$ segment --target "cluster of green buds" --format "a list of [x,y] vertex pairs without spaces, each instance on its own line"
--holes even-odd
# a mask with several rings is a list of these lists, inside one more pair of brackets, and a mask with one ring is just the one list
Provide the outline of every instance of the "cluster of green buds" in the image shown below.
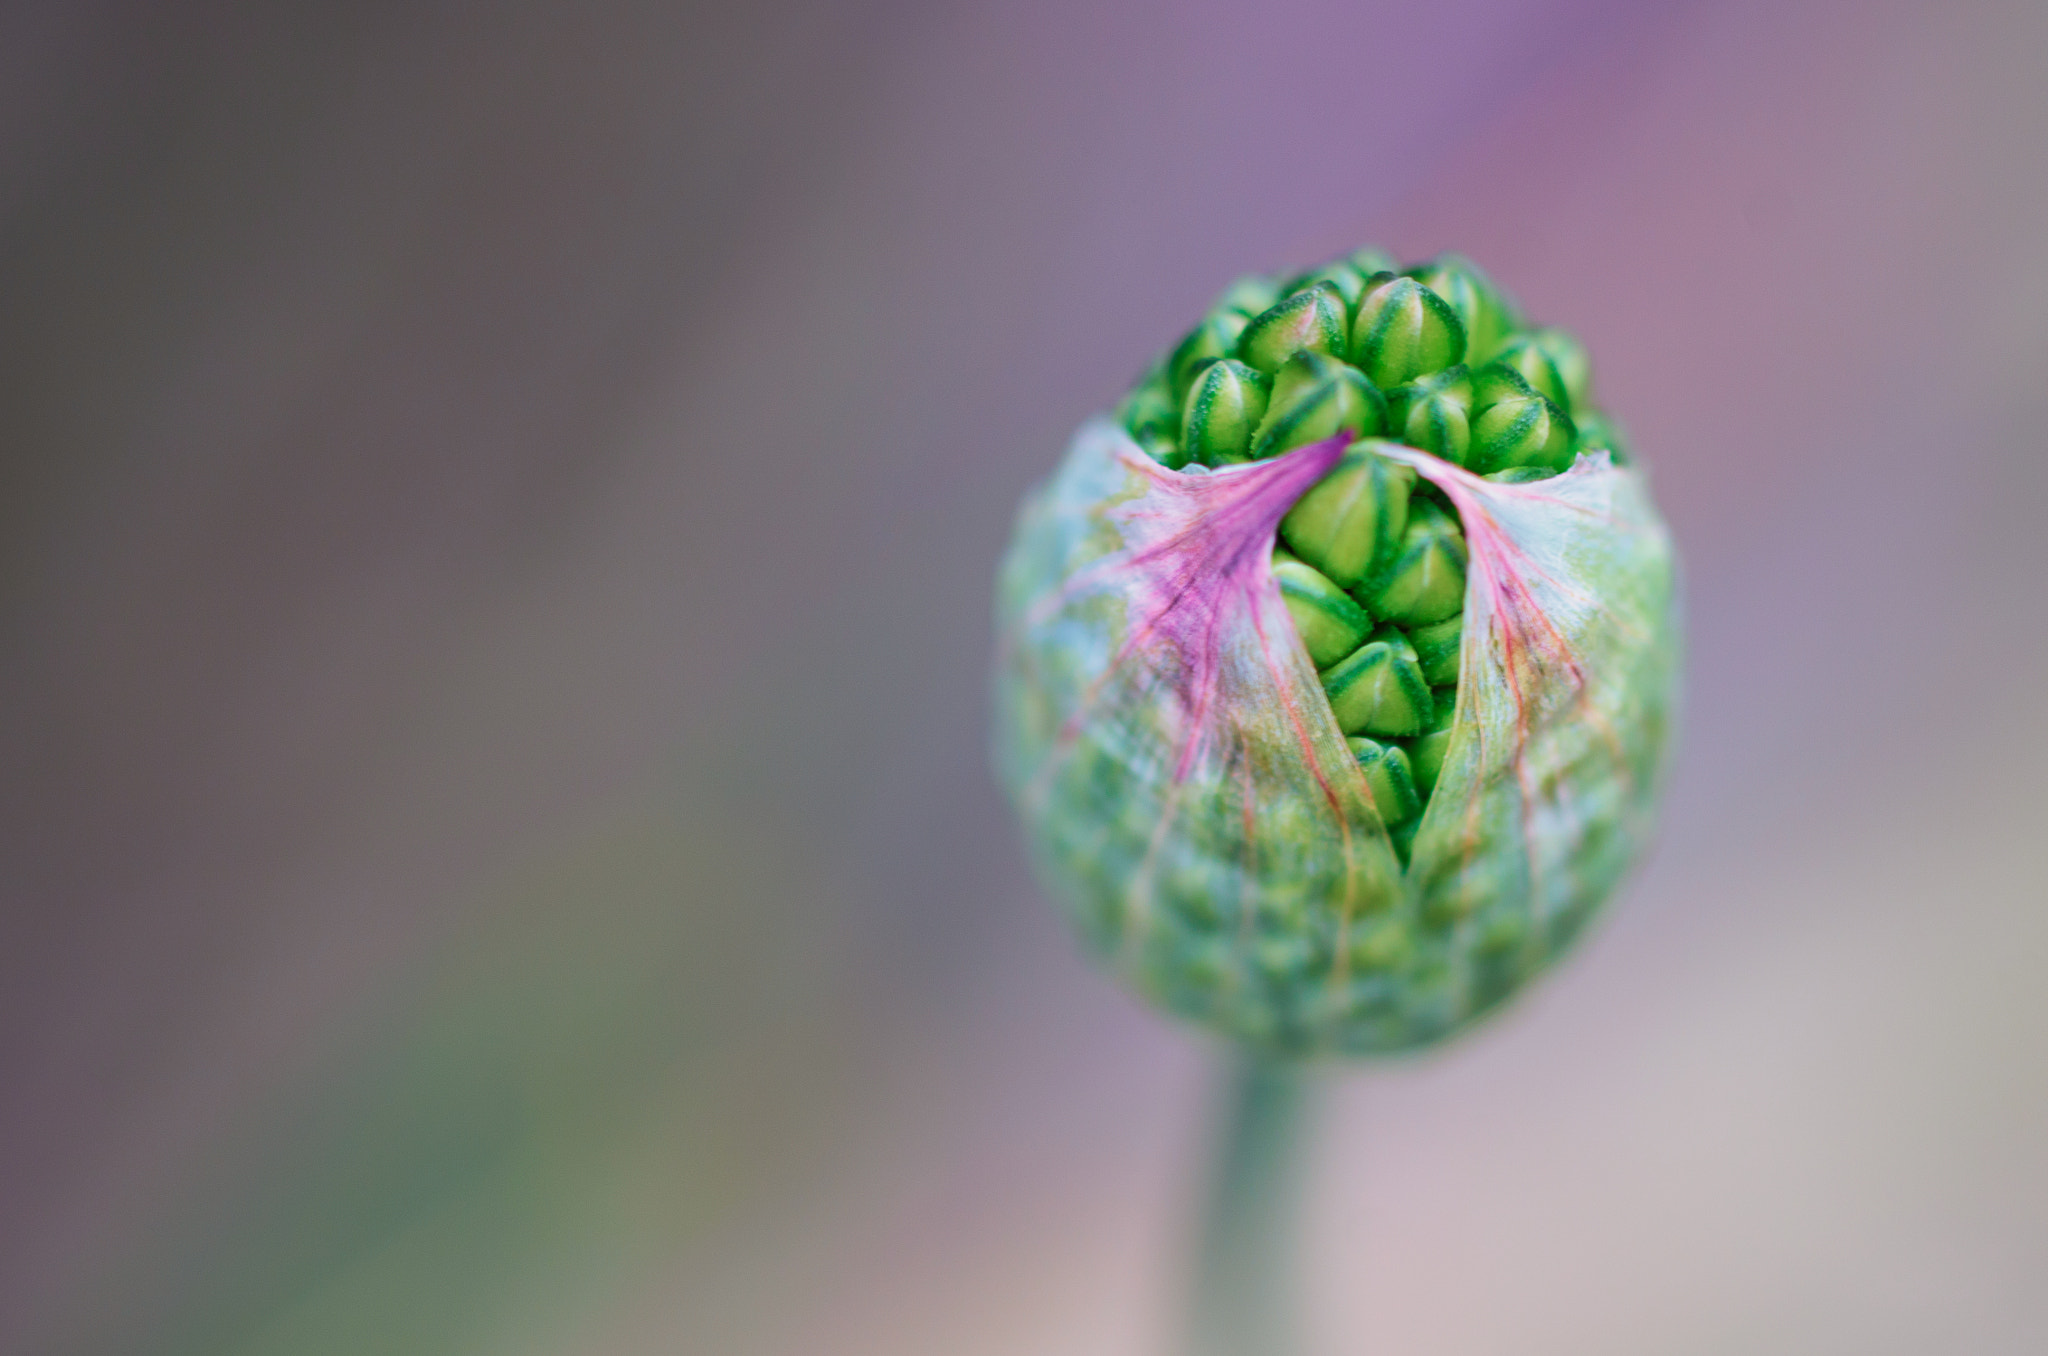
[[1427,1044],[1491,1008],[1567,946],[1645,839],[1678,671],[1670,544],[1612,422],[1593,403],[1586,350],[1564,330],[1536,327],[1474,264],[1450,254],[1402,271],[1380,251],[1363,250],[1288,280],[1242,279],[1129,392],[1110,427],[1085,427],[1060,474],[1026,508],[999,595],[998,761],[1047,874],[1098,949],[1160,1003],[1272,1051],[1389,1051]]

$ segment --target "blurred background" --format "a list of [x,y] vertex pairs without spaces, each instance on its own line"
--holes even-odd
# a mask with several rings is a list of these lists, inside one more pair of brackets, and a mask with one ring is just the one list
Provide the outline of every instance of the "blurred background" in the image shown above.
[[1500,1021],[1434,1057],[1334,1077],[1311,1165],[1309,1327],[1322,1353],[2023,1353],[2048,1325],[2048,635],[2048,172],[2048,9],[2034,0],[1956,4],[1451,0],[1436,5],[860,4],[30,2],[0,8],[0,1341],[8,1353],[1164,1354],[1172,1338],[1217,1054],[1091,973],[1030,881],[984,759],[991,575],[1018,496],[1227,278],[1377,241],[1410,258],[1458,248],[1591,347],[1603,401],[1629,424],[1686,554],[1692,654],[1685,738],[1657,853],[1581,954]]

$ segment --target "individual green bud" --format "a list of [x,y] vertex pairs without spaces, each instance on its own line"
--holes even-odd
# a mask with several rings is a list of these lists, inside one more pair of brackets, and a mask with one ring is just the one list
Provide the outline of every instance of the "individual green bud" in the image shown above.
[[1180,411],[1173,401],[1163,371],[1149,375],[1134,388],[1117,407],[1116,418],[1134,437],[1149,431],[1162,431],[1170,435],[1176,433],[1180,420]]
[[1405,529],[1415,472],[1377,455],[1371,441],[1352,444],[1336,467],[1296,502],[1279,525],[1279,536],[1296,555],[1345,588],[1352,588],[1371,572],[1382,555],[1390,553]]
[[1463,617],[1462,611],[1442,621],[1412,628],[1408,634],[1416,650],[1426,681],[1433,687],[1457,683],[1459,675]]
[[1372,279],[1358,305],[1351,333],[1352,359],[1378,386],[1391,387],[1459,363],[1465,355],[1466,339],[1462,322],[1444,299],[1413,279],[1381,274]]
[[1566,411],[1575,411],[1587,403],[1590,391],[1590,365],[1583,346],[1565,330],[1550,328],[1514,335],[1500,348],[1493,360],[1513,368],[1539,392]]
[[1200,370],[1208,364],[1232,354],[1246,325],[1246,318],[1231,311],[1208,315],[1194,327],[1175,349],[1167,361],[1166,372],[1169,383],[1169,393],[1178,408]]
[[1444,391],[1423,391],[1412,385],[1401,389],[1403,396],[1397,407],[1400,412],[1392,432],[1396,441],[1431,453],[1462,466],[1467,459],[1471,437],[1467,403]]
[[1361,737],[1349,737],[1346,742],[1364,774],[1372,804],[1386,825],[1399,824],[1419,814],[1423,806],[1412,776],[1408,756],[1401,748]]
[[1354,651],[1363,641],[1371,629],[1371,618],[1342,588],[1308,564],[1290,556],[1280,559],[1277,552],[1272,571],[1280,586],[1282,600],[1314,665],[1321,670]]
[[1354,438],[1379,433],[1385,422],[1385,401],[1381,393],[1354,368],[1324,354],[1306,350],[1289,359],[1275,376],[1265,417],[1253,438],[1252,457],[1262,459],[1348,431]]
[[1336,290],[1344,299],[1347,309],[1354,307],[1366,288],[1368,275],[1361,272],[1347,260],[1339,260],[1300,275],[1283,286],[1282,293],[1291,294],[1319,284],[1326,284]]
[[1212,467],[1248,460],[1253,434],[1267,409],[1269,381],[1261,373],[1234,359],[1221,359],[1203,368],[1187,393],[1179,439],[1186,458]]
[[1535,390],[1517,369],[1496,361],[1475,373],[1475,408],[1467,465],[1483,474],[1515,466],[1541,466],[1557,471],[1569,463],[1577,430],[1563,409]]
[[1410,740],[1407,745],[1411,774],[1420,793],[1425,800],[1433,794],[1451,739],[1456,703],[1456,688],[1440,687],[1433,690],[1433,712],[1429,728],[1421,735]]
[[1274,305],[1284,294],[1283,289],[1270,276],[1254,274],[1239,278],[1220,294],[1211,307],[1211,313],[1233,312],[1247,319],[1257,315]]
[[1296,353],[1307,350],[1339,357],[1344,352],[1346,304],[1341,293],[1328,284],[1318,284],[1284,298],[1246,324],[1237,344],[1240,359],[1268,375],[1275,374]]
[[1465,361],[1471,364],[1487,362],[1505,338],[1521,325],[1517,308],[1477,266],[1458,254],[1445,254],[1407,271],[1409,276],[1442,298],[1454,310],[1464,327],[1467,341]]
[[1574,452],[1583,453],[1605,450],[1611,453],[1614,464],[1625,465],[1630,461],[1628,439],[1616,421],[1600,411],[1594,410],[1575,417],[1578,436]]
[[1411,644],[1400,631],[1387,627],[1349,656],[1322,673],[1322,683],[1340,728],[1347,735],[1405,736],[1422,733],[1432,713],[1431,698]]
[[1467,548],[1456,517],[1427,499],[1412,500],[1408,520],[1397,554],[1364,588],[1361,597],[1376,618],[1402,626],[1419,626],[1441,621],[1462,611]]

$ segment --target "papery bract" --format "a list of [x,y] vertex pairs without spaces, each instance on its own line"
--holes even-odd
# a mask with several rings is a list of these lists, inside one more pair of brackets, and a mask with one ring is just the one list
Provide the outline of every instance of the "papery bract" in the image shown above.
[[1201,475],[1166,469],[1108,420],[1081,429],[1059,470],[1025,503],[998,587],[997,761],[1042,872],[1094,948],[1142,992],[1174,1011],[1273,1052],[1391,1052],[1429,1044],[1493,1007],[1570,943],[1644,844],[1674,701],[1678,648],[1672,550],[1637,471],[1588,454],[1563,474],[1525,484],[1495,484],[1412,447],[1371,445],[1438,487],[1459,514],[1470,547],[1457,710],[1444,763],[1404,868],[1283,604],[1270,560],[1279,519],[1343,455],[1344,437]]

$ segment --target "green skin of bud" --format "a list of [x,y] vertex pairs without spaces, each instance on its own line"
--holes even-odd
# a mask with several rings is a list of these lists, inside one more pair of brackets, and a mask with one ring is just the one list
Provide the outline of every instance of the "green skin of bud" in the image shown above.
[[1463,606],[1467,550],[1457,519],[1424,500],[1412,505],[1408,524],[1393,560],[1361,592],[1369,611],[1377,618],[1403,626],[1423,626],[1455,616]]
[[1577,438],[1575,426],[1562,409],[1535,390],[1519,370],[1498,361],[1481,368],[1474,376],[1475,404],[1467,466],[1483,475],[1517,466],[1536,466],[1559,472],[1569,465]]
[[1494,360],[1512,368],[1525,378],[1534,389],[1565,410],[1572,411],[1587,407],[1590,393],[1590,365],[1584,349],[1575,338],[1561,330],[1545,329],[1511,338],[1497,353]]
[[1212,362],[1231,355],[1247,323],[1243,316],[1225,311],[1207,317],[1194,328],[1169,357],[1167,367],[1171,398],[1178,408],[1202,368]]
[[1456,704],[1456,687],[1432,687],[1434,709],[1430,727],[1425,733],[1406,742],[1412,776],[1422,798],[1427,802],[1433,795],[1451,740]]
[[1253,369],[1235,360],[1223,359],[1204,367],[1188,392],[1182,424],[1181,448],[1188,459],[1214,467],[1248,460],[1254,431],[1266,413],[1268,379]]
[[1280,586],[1282,600],[1313,663],[1320,669],[1332,665],[1358,648],[1371,629],[1371,617],[1343,589],[1311,566],[1291,556],[1274,562],[1273,573]]
[[1285,293],[1271,278],[1261,275],[1249,275],[1237,280],[1220,295],[1211,307],[1212,313],[1233,312],[1248,320],[1273,306]]
[[1120,423],[1135,436],[1151,433],[1173,434],[1180,419],[1180,411],[1173,403],[1162,374],[1142,381],[1119,406],[1117,416]]
[[1411,470],[1376,455],[1370,441],[1348,447],[1339,465],[1296,503],[1280,524],[1279,536],[1296,555],[1348,590],[1361,582],[1400,539],[1407,524],[1409,497],[1416,478]]
[[1471,442],[1471,431],[1465,405],[1447,394],[1436,391],[1404,402],[1402,419],[1397,429],[1398,440],[1409,446],[1433,453],[1460,466],[1466,464]]
[[1407,272],[1410,276],[1443,298],[1458,316],[1465,329],[1467,340],[1466,362],[1476,364],[1490,360],[1505,338],[1520,325],[1516,308],[1477,266],[1457,255],[1445,255]]
[[1351,335],[1351,354],[1356,365],[1380,387],[1393,387],[1462,362],[1467,343],[1462,323],[1453,309],[1433,292],[1412,279],[1383,275],[1373,280],[1358,305]]
[[[1565,948],[1641,841],[1676,663],[1668,546],[1637,476],[1588,460],[1537,497],[1509,493],[1621,439],[1588,400],[1585,354],[1563,331],[1524,331],[1510,300],[1455,255],[1409,271],[1461,329],[1470,371],[1441,352],[1409,357],[1429,369],[1400,375],[1398,343],[1378,347],[1388,391],[1345,363],[1395,261],[1366,250],[1286,283],[1243,279],[1117,409],[1128,455],[1086,429],[1058,479],[1029,504],[1003,575],[999,761],[1045,867],[1101,955],[1156,1001],[1270,1052],[1412,1050],[1472,1021]],[[1206,503],[1217,504],[1216,530],[1247,519],[1230,505],[1254,486],[1293,475],[1266,522],[1291,549],[1257,554],[1271,602],[1249,583],[1214,592],[1216,562],[1244,560],[1242,546],[1208,554]],[[1210,595],[1271,611],[1258,622],[1156,623],[1156,608]],[[1221,636],[1214,699],[1187,696],[1188,652],[1162,646],[1166,634]],[[1347,447],[1305,435],[1373,418],[1396,443],[1363,438]],[[1435,451],[1456,465],[1455,416],[1462,417],[1473,478],[1407,450]],[[1134,471],[1147,457],[1172,471],[1198,449],[1227,471],[1191,462],[1165,485]],[[1467,546],[1459,514],[1485,511],[1486,533]],[[1271,460],[1232,465],[1246,437]],[[1350,774],[1332,779],[1328,744]]]
[[1383,744],[1361,737],[1349,737],[1346,744],[1354,755],[1364,775],[1373,804],[1383,820],[1390,825],[1408,820],[1420,813],[1423,804],[1412,775],[1407,754],[1397,746]]
[[1324,673],[1321,678],[1340,729],[1347,735],[1406,736],[1422,734],[1433,710],[1432,699],[1412,646],[1399,630],[1387,628]]
[[1287,297],[1248,322],[1238,341],[1239,357],[1251,366],[1272,376],[1289,360],[1304,349],[1340,358],[1345,350],[1346,304],[1340,292],[1325,283]]
[[1411,628],[1409,637],[1416,650],[1425,680],[1433,688],[1456,683],[1458,679],[1462,636],[1462,612],[1437,623]]
[[1291,358],[1273,379],[1272,396],[1265,419],[1254,438],[1252,456],[1261,459],[1328,438],[1343,430],[1354,437],[1379,433],[1385,424],[1385,400],[1357,369],[1319,353],[1304,351]]
[[1360,272],[1349,263],[1340,261],[1303,274],[1285,284],[1282,290],[1283,294],[1291,294],[1321,284],[1326,284],[1341,295],[1346,305],[1347,315],[1356,305],[1366,288],[1368,275]]

